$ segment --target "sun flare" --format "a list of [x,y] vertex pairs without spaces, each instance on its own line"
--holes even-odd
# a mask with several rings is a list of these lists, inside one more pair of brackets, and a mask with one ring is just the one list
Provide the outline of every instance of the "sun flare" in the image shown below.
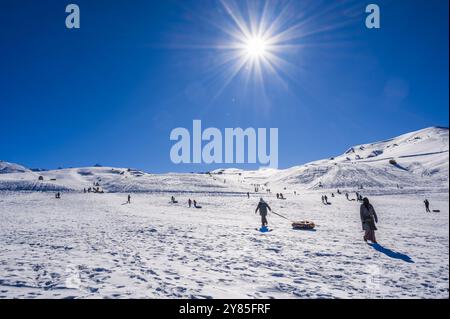
[[266,55],[268,51],[268,45],[267,41],[263,38],[258,36],[254,36],[247,39],[246,38],[245,47],[245,52],[250,58],[257,59],[264,58]]
[[220,75],[220,81],[211,81],[220,86],[217,90],[216,97],[223,93],[226,89],[236,78],[240,78],[245,86],[245,93],[250,85],[264,93],[268,87],[281,84],[280,88],[289,88],[289,82],[297,84],[304,80],[307,69],[305,62],[313,49],[322,48],[328,49],[341,42],[343,38],[335,39],[329,36],[330,31],[344,30],[350,25],[357,22],[358,16],[342,23],[341,16],[332,14],[333,8],[342,7],[349,11],[358,9],[358,4],[343,5],[354,0],[339,1],[324,12],[316,11],[316,0],[297,1],[293,0],[272,1],[268,0],[218,0],[219,5],[213,15],[204,18],[210,22],[213,32],[214,40],[209,44],[200,43],[193,48],[200,49],[215,49],[215,54],[211,70],[212,78],[216,75]]

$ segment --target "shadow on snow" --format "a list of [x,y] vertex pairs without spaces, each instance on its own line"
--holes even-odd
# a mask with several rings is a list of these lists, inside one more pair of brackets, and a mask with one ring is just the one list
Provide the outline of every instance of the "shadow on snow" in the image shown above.
[[414,262],[408,255],[393,251],[393,250],[386,248],[379,244],[368,244],[372,247],[379,252],[382,253],[391,258],[398,259],[402,260],[409,263],[414,263]]

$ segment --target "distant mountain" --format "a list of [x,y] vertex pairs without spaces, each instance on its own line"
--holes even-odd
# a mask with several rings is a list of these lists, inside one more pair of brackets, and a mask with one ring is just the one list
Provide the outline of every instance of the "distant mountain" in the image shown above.
[[448,187],[449,167],[449,132],[448,128],[433,127],[406,134],[384,141],[358,145],[349,148],[344,154],[282,171],[270,178],[278,184],[300,185],[310,188],[351,188],[366,187],[370,188],[393,187],[407,188],[416,186],[429,187]]
[[30,170],[20,165],[3,161],[0,161],[0,174],[19,173],[27,172]]
[[334,189],[353,191],[361,188],[379,193],[432,191],[440,192],[448,190],[449,168],[449,128],[431,127],[383,141],[353,146],[340,155],[283,170],[265,169],[254,171],[246,171],[238,169],[223,169],[214,171],[209,174],[149,174],[138,170],[123,168],[103,167],[99,165],[92,167],[63,169],[44,171],[32,171],[20,165],[0,161],[0,190],[13,191],[81,191],[85,188],[99,187],[106,192],[189,192],[216,193],[253,192],[258,184],[257,190],[270,189],[274,192],[280,191]]

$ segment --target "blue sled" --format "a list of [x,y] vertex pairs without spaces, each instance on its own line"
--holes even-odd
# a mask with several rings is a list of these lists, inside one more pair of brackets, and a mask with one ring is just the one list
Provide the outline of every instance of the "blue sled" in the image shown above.
[[263,233],[268,232],[269,232],[272,230],[270,229],[266,226],[262,226],[264,227],[259,228],[259,231]]

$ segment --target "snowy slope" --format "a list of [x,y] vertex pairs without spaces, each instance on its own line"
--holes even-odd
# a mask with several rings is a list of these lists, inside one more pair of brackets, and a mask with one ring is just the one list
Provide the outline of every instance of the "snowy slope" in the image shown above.
[[309,219],[318,224],[317,231],[296,231],[291,229],[289,222],[270,213],[268,217],[273,233],[262,234],[255,230],[260,218],[253,213],[260,194],[251,195],[250,199],[243,195],[197,194],[195,198],[202,204],[203,209],[188,208],[186,195],[178,195],[179,204],[168,204],[170,194],[132,194],[131,204],[125,204],[127,194],[65,194],[57,201],[51,194],[40,192],[0,193],[0,298],[448,298],[449,290],[449,232],[448,194],[432,194],[429,199],[433,208],[441,209],[441,213],[425,214],[421,195],[372,196],[371,200],[379,216],[377,236],[381,247],[371,247],[362,240],[362,235],[358,203],[349,201],[342,195],[331,199],[332,205],[321,205],[320,194],[314,191],[282,201],[268,195],[264,197],[274,210],[294,220]]
[[[400,191],[431,190],[440,192],[448,188],[449,166],[448,129],[432,127],[380,142],[354,146],[341,155],[328,159],[313,162],[284,170],[266,169],[255,171],[246,171],[235,169],[216,170],[212,172],[212,176],[205,174],[150,174],[132,169],[105,167],[92,167],[33,172],[19,165],[0,161],[0,185],[0,190],[18,191],[22,190],[57,191],[79,191],[98,183],[105,192],[157,192],[161,191],[188,192],[245,192],[254,189],[254,185],[264,185],[274,191],[313,189],[341,189],[351,191],[362,187],[368,190]],[[43,177],[42,181],[38,180],[39,176]]]
[[[342,155],[283,170],[266,169],[251,171],[233,169],[219,170],[206,174],[150,174],[133,169],[104,167],[87,167],[34,172],[19,165],[2,162],[0,167],[6,168],[0,179],[0,298],[367,298],[449,298],[449,282],[448,129],[430,128],[381,142],[355,146]],[[379,219],[377,236],[381,246],[370,246],[363,242],[358,203],[354,199],[356,189],[369,197],[377,212]],[[294,231],[289,221],[272,214],[268,216],[273,232],[263,234],[256,231],[260,221],[255,212],[255,207],[261,195],[279,213],[291,220],[312,220],[318,225],[315,231]],[[83,193],[84,188],[93,188],[95,183],[105,194]],[[431,208],[440,212],[424,213],[424,198],[430,199]],[[188,208],[188,198],[197,200],[203,209]],[[61,200],[44,191],[63,191]],[[350,193],[350,199],[334,191],[337,187]],[[329,196],[330,206],[321,203],[321,195]],[[275,192],[282,192],[287,200],[277,200]],[[177,205],[168,203],[172,194],[178,201]],[[126,204],[127,194],[131,194],[131,204]]]
[[[372,192],[376,191],[391,192],[415,192],[419,189],[439,192],[448,190],[449,166],[449,133],[447,128],[431,127],[384,141],[354,146],[341,155],[284,170],[268,170],[249,172],[240,172],[240,179],[251,181],[256,184],[266,185],[270,189],[280,191],[286,189],[290,191],[308,189],[339,189],[349,191],[363,188]],[[222,170],[222,176],[236,176],[236,170]]]
[[0,161],[0,174],[19,173],[26,172],[30,171],[28,169],[20,165],[3,161]]
[[209,192],[215,192],[219,193],[240,191],[240,189],[232,189],[232,185],[226,185],[223,181],[206,174],[177,174],[173,173],[165,174],[149,174],[138,170],[121,168],[105,167],[86,167],[84,168],[77,168],[54,170],[38,172],[27,171],[22,173],[15,172],[1,175],[0,180],[0,191],[59,191],[80,192],[96,185],[104,192]]

